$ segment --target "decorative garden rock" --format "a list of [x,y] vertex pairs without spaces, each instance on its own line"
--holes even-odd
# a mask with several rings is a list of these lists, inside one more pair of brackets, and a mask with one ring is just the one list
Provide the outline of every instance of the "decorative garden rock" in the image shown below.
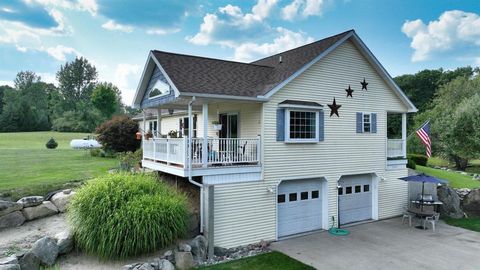
[[155,270],[155,268],[150,265],[152,264],[148,263],[145,263],[139,266],[140,267],[136,267],[133,269],[144,270]]
[[56,243],[56,240],[50,237],[44,237],[36,241],[32,247],[31,251],[42,263],[46,265],[51,266],[54,264],[59,252],[59,248]]
[[463,201],[463,209],[467,214],[469,216],[473,216],[480,217],[480,189],[472,189],[465,197]]
[[4,265],[0,265],[0,270],[21,270],[20,265],[18,264],[2,264]]
[[23,207],[22,212],[27,220],[33,220],[39,218],[50,216],[58,213],[58,210],[55,205],[54,205],[49,201],[44,201],[43,203],[37,206],[24,208]]
[[23,205],[22,204],[13,202],[0,200],[0,216],[3,216],[12,212],[14,212],[22,209],[23,207]]
[[63,192],[59,192],[52,196],[52,197],[50,200],[57,208],[62,213],[66,211],[67,207],[68,204],[71,199],[75,193],[76,192],[69,192],[67,193]]
[[0,265],[11,264],[18,264],[18,260],[16,256],[13,255],[8,257],[2,258],[0,258]]
[[158,262],[158,270],[175,270],[175,268],[173,264],[168,260],[164,259],[163,259]]
[[73,248],[73,238],[71,232],[68,230],[66,230],[62,232],[55,235],[56,243],[58,247],[58,254],[66,254],[70,252]]
[[192,248],[189,244],[184,243],[180,243],[178,246],[178,250],[182,252],[191,252]]
[[207,254],[207,249],[208,243],[206,238],[202,235],[197,235],[194,239],[190,241],[191,251],[193,257],[196,262],[200,262],[206,260]]
[[15,227],[22,225],[25,221],[26,220],[24,216],[21,211],[15,211],[2,216],[0,216],[0,229],[2,228]]
[[455,190],[447,186],[441,186],[437,188],[437,194],[438,198],[443,204],[440,208],[441,215],[446,216],[453,218],[463,218],[464,214],[460,206],[460,198]]
[[175,262],[174,259],[174,254],[172,250],[168,250],[163,254],[163,258],[170,261],[174,263]]
[[175,254],[176,268],[180,270],[186,270],[191,268],[194,266],[194,262],[193,257],[191,252],[186,252],[176,251]]
[[221,247],[215,246],[214,249],[214,255],[220,257],[222,257],[226,255],[228,251],[228,249]]
[[30,251],[29,251],[22,256],[19,261],[19,264],[22,270],[38,270],[40,267],[40,261],[35,254],[34,254]]
[[41,205],[44,200],[45,199],[41,196],[27,196],[29,197],[24,197],[17,201],[17,203],[19,203],[23,205],[23,207],[31,207]]

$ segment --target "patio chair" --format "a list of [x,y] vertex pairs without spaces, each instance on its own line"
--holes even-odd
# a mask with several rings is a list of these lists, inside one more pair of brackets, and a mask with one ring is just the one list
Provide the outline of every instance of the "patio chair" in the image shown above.
[[426,223],[430,223],[433,231],[435,232],[436,223],[439,221],[440,214],[438,213],[437,213],[432,216],[428,217],[425,218],[423,225],[423,226],[425,230],[426,224]]
[[402,224],[405,224],[405,219],[409,218],[408,219],[410,228],[412,225],[412,219],[416,216],[412,213],[408,212],[407,208],[406,210],[405,208],[403,213],[402,220]]

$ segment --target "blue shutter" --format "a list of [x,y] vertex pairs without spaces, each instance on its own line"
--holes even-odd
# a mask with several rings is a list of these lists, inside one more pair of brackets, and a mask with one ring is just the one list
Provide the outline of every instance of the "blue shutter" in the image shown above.
[[278,109],[277,110],[277,121],[276,126],[277,124],[277,132],[276,136],[277,141],[285,141],[285,109],[281,108],[280,108]]
[[356,115],[356,132],[359,133],[363,133],[363,113],[359,112],[357,112]]
[[372,113],[371,116],[371,133],[377,133],[377,115],[376,113]]
[[324,139],[324,111],[322,110],[317,114],[319,115],[318,120],[318,126],[319,132],[318,137],[318,141],[323,141]]

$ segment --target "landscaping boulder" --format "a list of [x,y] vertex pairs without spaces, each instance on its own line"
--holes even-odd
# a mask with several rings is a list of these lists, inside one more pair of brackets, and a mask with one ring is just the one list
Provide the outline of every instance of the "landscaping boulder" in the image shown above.
[[55,234],[56,243],[58,247],[58,254],[66,254],[70,252],[73,248],[73,237],[70,231],[68,230],[64,230],[66,231],[61,232],[56,235]]
[[30,251],[29,251],[22,256],[19,261],[20,268],[23,270],[38,270],[40,267],[40,260]]
[[155,268],[150,265],[152,264],[148,263],[145,263],[143,264],[141,266],[133,268],[135,269],[140,270],[155,270]]
[[39,218],[50,216],[58,213],[58,209],[49,201],[45,201],[40,204],[40,205],[32,207],[22,208],[22,212],[27,220],[33,220]]
[[168,261],[174,262],[174,254],[172,250],[170,250],[166,251],[163,255],[163,259],[170,260]]
[[8,257],[2,258],[0,258],[0,265],[11,264],[18,264],[18,260],[16,256],[13,255]]
[[191,252],[192,248],[191,246],[185,243],[180,243],[178,246],[178,250],[184,252]]
[[161,270],[175,270],[175,268],[173,264],[168,260],[164,259],[160,259],[155,262],[156,266],[156,269]]
[[45,199],[41,196],[27,196],[29,197],[24,197],[17,201],[17,203],[19,203],[23,205],[23,207],[31,207],[41,205],[44,200]]
[[21,270],[20,265],[18,264],[3,264],[5,265],[0,265],[0,270]]
[[36,241],[32,247],[31,252],[40,260],[42,264],[49,266],[55,265],[54,264],[59,252],[59,248],[56,243],[56,239],[49,237],[44,237]]
[[3,216],[12,212],[14,212],[22,209],[23,208],[22,204],[17,203],[13,202],[0,200],[0,216]]
[[228,249],[221,247],[215,246],[214,249],[214,255],[220,257],[226,256],[228,252]]
[[56,193],[56,194],[52,196],[51,201],[57,208],[62,213],[66,211],[67,207],[68,204],[71,199],[75,193],[76,192],[71,192],[71,190],[66,190],[67,192],[64,191]]
[[175,254],[176,268],[180,270],[186,270],[191,268],[194,266],[194,262],[193,257],[191,252],[186,252],[176,251]]
[[460,198],[454,189],[447,186],[441,186],[437,188],[437,194],[438,198],[443,204],[440,208],[441,215],[449,217],[458,219],[459,218],[463,218],[464,214],[460,206]]
[[191,252],[195,261],[198,263],[199,262],[205,261],[207,257],[207,252],[208,252],[207,248],[208,244],[207,240],[203,235],[199,235],[194,238],[194,239],[190,241],[189,245],[191,246]]
[[0,229],[5,228],[12,227],[16,227],[21,225],[25,222],[25,218],[21,211],[15,211],[2,216],[0,216]]
[[480,217],[480,189],[472,189],[464,198],[462,207],[468,216],[471,216]]

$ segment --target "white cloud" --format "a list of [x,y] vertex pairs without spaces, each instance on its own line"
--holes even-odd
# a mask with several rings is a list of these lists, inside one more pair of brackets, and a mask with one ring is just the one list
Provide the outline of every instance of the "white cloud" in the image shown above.
[[313,42],[315,40],[311,37],[307,37],[305,33],[301,32],[294,32],[280,27],[276,29],[279,34],[271,43],[265,43],[259,44],[251,42],[245,43],[235,48],[234,60],[248,62],[260,58],[264,56],[271,55],[283,51],[304,45],[305,44]]
[[198,45],[203,45],[216,44],[228,46],[233,46],[240,41],[257,37],[261,37],[272,32],[271,27],[263,21],[269,16],[271,11],[276,4],[278,0],[258,0],[257,4],[252,7],[251,13],[244,13],[240,7],[231,5],[220,7],[216,13],[208,13],[203,17],[203,22],[200,26],[200,30],[194,37],[187,37],[188,42]]
[[12,81],[0,80],[0,86],[9,85],[7,86],[14,87],[14,82]]
[[163,35],[176,33],[180,31],[182,29],[178,28],[168,29],[157,28],[147,29],[146,33],[150,35]]
[[310,16],[317,16],[321,15],[325,6],[326,0],[293,0],[291,3],[282,8],[282,18],[286,20],[292,21],[298,17],[302,18],[306,18]]
[[406,21],[402,27],[402,32],[408,37],[412,39],[410,46],[415,50],[412,56],[412,62],[428,60],[433,54],[442,52],[451,51],[462,48],[464,46],[480,46],[480,16],[475,13],[471,13],[458,10],[445,11],[437,20],[429,22],[428,25],[419,19],[412,21]]
[[102,25],[102,27],[108,30],[113,31],[119,31],[127,33],[131,33],[132,32],[134,28],[132,26],[119,24],[112,20],[110,20],[108,21]]
[[96,15],[98,10],[98,5],[96,1],[97,0],[41,0],[24,0],[28,3],[29,2],[36,2],[45,6],[52,7],[62,8],[67,9],[72,9],[77,10],[86,11],[93,15]]
[[140,79],[141,68],[140,65],[124,63],[119,63],[116,67],[112,81],[114,85],[115,85],[121,90],[122,94],[122,99],[125,104],[131,104],[133,100],[134,95],[137,84]]
[[37,75],[41,77],[41,81],[48,83],[55,84],[53,85],[58,85],[58,82],[56,78],[56,74],[48,73],[37,73]]
[[39,49],[48,53],[48,54],[54,58],[59,61],[66,61],[66,56],[72,54],[76,55],[77,56],[81,56],[81,52],[80,54],[76,49],[69,47],[68,47],[61,45],[56,45],[58,46],[41,49]]

